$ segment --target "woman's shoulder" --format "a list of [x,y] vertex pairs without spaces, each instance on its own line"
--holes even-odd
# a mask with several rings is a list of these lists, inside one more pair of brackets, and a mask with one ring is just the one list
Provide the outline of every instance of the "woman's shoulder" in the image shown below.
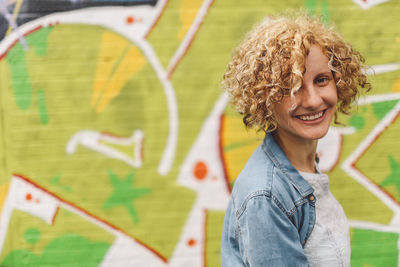
[[237,178],[234,185],[231,198],[232,197],[236,207],[237,211],[245,209],[248,202],[256,198],[258,199],[262,196],[268,199],[273,198],[274,201],[282,206],[282,209],[287,211],[292,209],[295,204],[294,203],[299,199],[299,195],[293,186],[283,173],[271,160],[262,149],[260,146],[254,152]]

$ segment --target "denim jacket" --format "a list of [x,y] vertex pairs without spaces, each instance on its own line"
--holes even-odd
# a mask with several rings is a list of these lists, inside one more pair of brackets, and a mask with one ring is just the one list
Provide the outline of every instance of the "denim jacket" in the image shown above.
[[285,266],[308,266],[307,259],[304,253],[303,248],[315,225],[315,198],[312,188],[292,165],[271,134],[267,134],[262,144],[255,150],[237,179],[235,183],[225,216],[221,247],[221,255],[222,267],[250,266],[255,267],[261,267],[270,266],[274,267]]

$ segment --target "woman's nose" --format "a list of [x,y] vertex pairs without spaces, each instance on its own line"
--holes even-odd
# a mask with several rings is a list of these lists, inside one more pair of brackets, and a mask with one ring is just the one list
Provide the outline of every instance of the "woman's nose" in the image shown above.
[[311,85],[307,86],[306,84],[301,90],[301,96],[299,100],[301,101],[300,105],[305,108],[308,109],[317,109],[322,105],[323,101],[323,100],[318,89]]

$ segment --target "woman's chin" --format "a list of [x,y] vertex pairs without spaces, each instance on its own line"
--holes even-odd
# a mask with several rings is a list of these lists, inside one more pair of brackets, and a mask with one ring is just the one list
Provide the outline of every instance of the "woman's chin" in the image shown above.
[[313,140],[317,140],[322,138],[328,133],[329,127],[328,125],[328,127],[324,127],[309,129],[305,130],[302,134],[302,136],[304,139]]

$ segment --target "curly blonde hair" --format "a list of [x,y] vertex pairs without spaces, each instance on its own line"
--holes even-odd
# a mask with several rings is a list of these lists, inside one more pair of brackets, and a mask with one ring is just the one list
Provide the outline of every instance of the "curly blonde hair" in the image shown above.
[[252,127],[269,132],[275,130],[277,126],[273,116],[272,105],[288,95],[292,97],[302,86],[306,58],[312,45],[319,45],[329,60],[328,66],[332,72],[337,87],[338,99],[337,109],[335,113],[335,123],[337,123],[337,110],[348,115],[351,109],[351,104],[358,96],[362,87],[368,91],[372,88],[363,72],[364,67],[364,58],[331,27],[326,26],[318,19],[305,14],[294,16],[283,16],[265,19],[262,23],[249,32],[242,43],[235,49],[231,60],[224,75],[222,86],[230,95],[233,103],[239,113],[243,114],[243,121],[247,127]]

